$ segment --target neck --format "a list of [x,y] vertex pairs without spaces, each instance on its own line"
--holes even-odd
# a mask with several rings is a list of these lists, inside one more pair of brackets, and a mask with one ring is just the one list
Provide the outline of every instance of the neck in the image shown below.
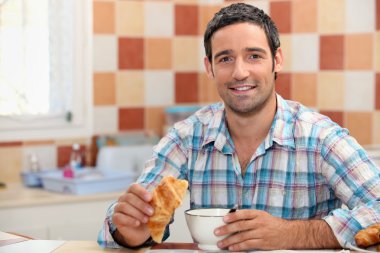
[[231,110],[226,108],[226,117],[229,131],[234,141],[237,142],[243,141],[244,142],[255,142],[262,141],[268,133],[272,124],[276,111],[276,95],[274,92],[273,94],[267,103],[263,107],[256,111],[252,113],[245,115],[240,114],[236,113]]

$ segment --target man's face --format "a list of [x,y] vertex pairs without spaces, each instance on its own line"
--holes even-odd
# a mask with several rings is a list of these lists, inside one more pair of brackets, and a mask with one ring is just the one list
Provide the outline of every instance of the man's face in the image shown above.
[[219,95],[225,103],[226,109],[242,115],[253,113],[264,107],[269,101],[273,101],[275,92],[274,87],[274,71],[278,71],[281,69],[282,59],[281,49],[278,49],[275,58],[275,63],[273,63],[271,52],[265,33],[260,27],[251,23],[239,23],[224,27],[215,32],[211,39],[212,57],[212,64],[205,56],[205,65],[209,77],[215,80]]

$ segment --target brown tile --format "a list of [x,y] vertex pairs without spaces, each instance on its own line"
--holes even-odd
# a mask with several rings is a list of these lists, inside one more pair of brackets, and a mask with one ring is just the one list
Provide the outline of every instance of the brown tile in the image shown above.
[[[346,69],[353,70],[367,70],[372,69],[373,53],[373,38],[372,34],[352,34],[346,35],[345,42],[345,63]],[[360,52],[358,52],[358,45],[360,45]]]
[[115,4],[112,2],[104,2],[94,1],[93,4],[93,30],[95,34],[113,34],[115,31]]
[[119,108],[119,130],[140,130],[144,129],[144,115],[145,113],[144,108]]
[[94,105],[114,105],[116,102],[116,87],[115,74],[113,73],[94,73],[93,80],[94,85],[93,88],[93,97]]
[[145,130],[151,131],[160,136],[164,135],[165,117],[165,112],[163,107],[148,107],[146,108],[145,109]]
[[175,35],[197,35],[198,33],[198,6],[196,5],[175,5]]
[[212,103],[216,102],[221,101],[221,99],[217,91],[216,86],[213,81],[209,79],[205,73],[200,73],[198,79],[199,77],[199,102],[202,103]]
[[21,182],[20,174],[23,169],[22,166],[22,150],[21,146],[17,145],[16,146],[12,145],[10,146],[1,146],[0,151],[0,181],[3,182],[8,183]]
[[175,76],[175,102],[178,103],[192,103],[197,102],[199,101],[198,92],[198,74],[196,73],[176,73]]
[[361,145],[366,145],[371,144],[372,140],[372,113],[370,112],[346,112],[346,123],[347,123],[345,127],[350,131],[350,135],[354,137]]
[[291,83],[292,81],[291,89],[292,93],[291,96],[293,100],[298,101],[303,104],[310,107],[316,107],[317,103],[317,74],[313,73],[293,73],[292,78]]
[[276,83],[275,86],[276,92],[281,95],[284,99],[291,99],[291,74],[289,73],[279,73],[277,77]]
[[159,38],[149,38],[145,39],[145,48],[146,52],[145,57],[145,67],[148,69],[171,69],[172,65],[172,41],[171,39]]
[[340,70],[344,68],[344,37],[341,35],[336,35],[334,36],[321,36],[320,39],[320,69],[323,70]]
[[376,110],[380,110],[380,73],[376,73],[375,95],[375,108]]
[[293,30],[291,28],[292,24],[291,19],[292,15],[292,11],[291,4],[289,1],[284,1],[280,2],[271,2],[270,5],[270,16],[273,20],[277,26],[279,33],[289,33]]
[[379,30],[380,30],[380,0],[376,0],[376,29]]
[[206,29],[208,22],[213,18],[214,14],[218,12],[220,10],[221,6],[219,5],[200,5],[199,8],[199,20],[200,20],[199,24],[199,28],[198,30],[200,35],[204,35],[203,34]]
[[119,69],[143,69],[144,67],[144,40],[141,38],[119,38],[118,43],[119,52],[118,59],[118,63]]
[[295,1],[292,1],[293,23],[292,31],[295,32],[305,33],[306,32],[316,32],[317,30],[317,0],[299,0]]
[[342,111],[333,111],[321,110],[320,113],[327,116],[328,117],[333,121],[338,124],[342,127],[344,126],[344,115]]

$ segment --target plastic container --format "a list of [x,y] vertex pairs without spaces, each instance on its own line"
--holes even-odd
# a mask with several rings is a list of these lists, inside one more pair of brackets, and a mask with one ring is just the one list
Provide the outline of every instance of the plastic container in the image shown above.
[[171,126],[175,123],[179,121],[183,120],[195,113],[195,112],[201,108],[201,106],[171,106],[173,107],[168,107],[165,109],[166,119],[166,125]]
[[116,171],[108,171],[93,169],[84,168],[80,171],[76,171],[75,178],[64,178],[62,170],[57,171],[54,173],[50,173],[42,176],[41,178],[44,189],[51,191],[63,193],[80,195],[89,194],[109,192],[117,191],[121,191],[127,189],[130,184],[134,182],[134,174],[126,172]]
[[21,172],[21,176],[23,184],[28,187],[42,187],[42,181],[41,177],[49,173],[53,173],[57,170],[48,169],[46,170],[41,170],[36,172],[34,171],[27,171]]

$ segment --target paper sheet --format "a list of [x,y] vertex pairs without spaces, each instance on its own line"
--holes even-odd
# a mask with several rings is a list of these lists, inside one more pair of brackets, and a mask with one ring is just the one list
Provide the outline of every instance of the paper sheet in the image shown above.
[[52,252],[63,244],[66,241],[50,240],[29,240],[25,241],[0,247],[0,253],[18,253],[33,252],[44,253],[48,253]]

